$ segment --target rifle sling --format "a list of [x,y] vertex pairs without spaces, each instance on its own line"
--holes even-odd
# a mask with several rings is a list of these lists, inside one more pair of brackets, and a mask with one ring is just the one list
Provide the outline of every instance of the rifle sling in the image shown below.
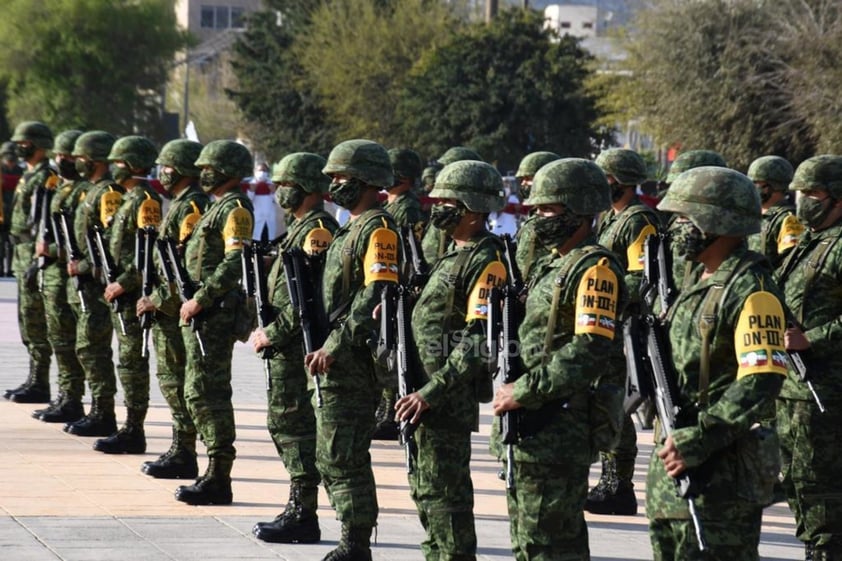
[[447,295],[444,313],[444,323],[442,329],[442,333],[450,333],[450,323],[455,301],[455,296],[457,288],[464,288],[465,276],[465,269],[473,256],[486,242],[491,243],[502,243],[500,239],[494,235],[488,235],[475,242],[471,241],[459,248],[456,259],[448,276],[448,284],[450,288]]

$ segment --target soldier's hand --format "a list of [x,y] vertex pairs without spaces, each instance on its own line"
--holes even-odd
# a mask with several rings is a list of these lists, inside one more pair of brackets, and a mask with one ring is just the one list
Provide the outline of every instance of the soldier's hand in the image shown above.
[[305,367],[308,368],[311,375],[328,372],[331,365],[335,359],[324,350],[324,348],[321,348],[305,356]]
[[657,453],[658,457],[662,460],[667,473],[671,477],[675,478],[685,471],[687,467],[684,459],[676,447],[674,442],[672,436],[668,436],[663,447]]
[[395,407],[396,413],[395,418],[397,422],[403,421],[408,419],[410,423],[414,424],[419,422],[421,414],[426,410],[431,409],[429,405],[417,391],[413,393],[401,398],[396,402]]
[[520,408],[521,404],[513,398],[513,383],[500,385],[495,395],[492,405],[494,414],[499,416],[507,411]]
[[37,241],[35,252],[36,256],[49,256],[49,247],[47,243],[43,241]]
[[113,282],[108,284],[105,288],[104,295],[106,301],[111,302],[117,298],[125,292],[124,288],[117,282]]
[[136,308],[136,313],[138,317],[142,315],[147,312],[153,312],[156,310],[156,306],[148,296],[143,296],[137,301]]
[[252,335],[252,341],[255,352],[259,352],[262,349],[271,346],[271,343],[267,336],[262,328],[257,328]]
[[374,308],[372,311],[372,319],[375,320],[379,320],[380,316],[380,312],[382,304],[378,303]]
[[787,350],[800,351],[809,349],[811,345],[809,340],[806,337],[801,329],[795,326],[789,326],[785,332],[785,347]]
[[180,317],[183,323],[187,323],[195,316],[201,312],[203,308],[194,298],[183,303],[180,309]]
[[76,260],[70,260],[67,264],[67,271],[70,276],[77,276],[79,273],[79,262]]

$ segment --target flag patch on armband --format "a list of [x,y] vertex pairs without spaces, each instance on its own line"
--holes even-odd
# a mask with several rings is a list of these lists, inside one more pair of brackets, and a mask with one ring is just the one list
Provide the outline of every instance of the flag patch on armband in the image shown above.
[[753,366],[764,366],[768,364],[768,356],[765,349],[754,351],[741,353],[740,358],[740,364],[741,368],[745,368]]
[[788,368],[788,358],[787,354],[781,351],[776,350],[772,352],[772,362],[773,366],[783,368]]

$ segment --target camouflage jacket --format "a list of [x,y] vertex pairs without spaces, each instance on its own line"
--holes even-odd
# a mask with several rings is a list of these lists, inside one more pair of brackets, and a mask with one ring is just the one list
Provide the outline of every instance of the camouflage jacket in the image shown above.
[[532,272],[534,265],[544,256],[549,254],[549,250],[535,238],[534,223],[535,215],[531,214],[520,226],[516,235],[517,246],[516,251],[516,261],[519,269],[524,279],[528,279]]
[[50,167],[48,158],[40,162],[30,171],[26,171],[21,177],[15,190],[12,209],[10,228],[11,235],[22,243],[31,243],[35,241],[38,218],[37,209],[33,208],[37,190],[42,187],[46,186],[50,178],[56,178],[52,181],[57,181],[57,175]]
[[117,268],[117,281],[127,293],[140,292],[142,278],[136,264],[136,233],[138,229],[151,226],[157,229],[161,221],[161,197],[143,180],[123,196],[122,203],[113,217],[109,245],[109,251]]
[[[796,246],[777,271],[778,280],[786,298],[786,302],[796,319],[800,323],[812,347],[802,355],[807,358],[806,365],[817,393],[824,400],[842,400],[842,362],[836,345],[842,336],[842,238],[842,220],[829,228],[818,232],[806,231]],[[781,392],[783,398],[809,400],[813,398],[804,384],[800,382],[791,371]]]
[[796,217],[794,206],[785,201],[777,205],[771,207],[762,215],[761,232],[747,237],[750,249],[766,256],[775,268],[779,266],[788,253],[795,247],[800,237],[804,231],[804,227]]
[[471,430],[478,430],[478,397],[488,400],[489,395],[483,396],[483,383],[488,385],[486,393],[490,393],[490,376],[487,343],[488,296],[492,287],[501,285],[506,279],[506,271],[501,259],[502,245],[496,236],[483,230],[462,246],[453,245],[436,263],[427,282],[413,308],[411,325],[413,338],[421,365],[423,385],[418,391],[431,408],[424,420],[425,426]]
[[[184,248],[201,216],[206,210],[209,204],[209,197],[197,186],[191,185],[176,195],[170,202],[170,206],[159,227],[159,238],[170,238],[177,241],[179,248]],[[159,312],[169,316],[178,316],[181,302],[177,287],[166,282],[159,256],[156,250],[154,256],[159,282],[150,297]]]
[[[300,353],[302,338],[299,319],[292,306],[282,259],[279,255],[269,272],[267,284],[269,293],[268,297],[276,317],[264,330],[273,347],[283,354],[285,349],[293,348]],[[307,253],[320,253],[328,248],[324,243],[329,243],[339,226],[334,217],[325,211],[321,203],[299,219],[295,219],[288,228],[286,236],[279,248],[279,254],[288,249],[296,247],[304,249]]]
[[125,189],[114,181],[109,175],[100,179],[94,185],[84,181],[87,185],[81,188],[86,194],[77,208],[74,223],[74,228],[77,241],[84,258],[78,263],[79,274],[93,274],[93,264],[86,238],[87,232],[97,224],[104,228],[104,241],[107,246],[114,215],[121,204]]
[[413,228],[417,228],[419,224],[425,222],[419,198],[411,189],[401,194],[392,202],[385,204],[383,208],[392,215],[398,227],[409,226]]
[[[628,302],[628,293],[623,281],[624,269],[606,250],[598,247],[594,236],[590,236],[563,257],[552,251],[535,262],[529,281],[525,315],[518,331],[524,374],[514,384],[514,397],[522,406],[521,423],[522,440],[515,448],[515,460],[521,462],[589,465],[592,460],[588,400],[591,386],[603,373],[624,372],[623,365],[622,337],[617,332],[617,321]],[[495,422],[495,436],[499,430],[499,423]],[[557,305],[553,306],[557,289]],[[593,254],[598,248],[602,253]]]
[[[77,187],[81,181],[63,180],[61,184],[57,188],[51,202],[50,208],[51,218],[55,213],[59,213],[66,209],[74,210],[78,200],[73,200],[74,195],[79,193]],[[58,237],[54,233],[52,241],[48,245],[49,256],[56,259],[56,263],[61,265],[64,270],[67,261],[67,257],[64,246],[59,247],[58,242]],[[54,219],[54,226],[60,229],[60,222]],[[71,230],[70,235],[74,234]]]
[[[763,464],[762,446],[768,445],[766,459],[775,464],[778,444],[771,423],[774,418],[774,403],[783,382],[787,360],[783,344],[785,319],[782,296],[761,256],[742,247],[728,256],[710,277],[701,279],[696,268],[693,277],[671,308],[667,319],[672,359],[677,377],[674,403],[680,408],[673,439],[698,485],[700,495],[695,501],[705,516],[718,516],[717,505],[728,503],[766,503],[778,470]],[[647,485],[647,515],[651,519],[670,518],[689,519],[687,501],[676,496],[675,483],[666,473],[660,459],[654,453],[650,462]],[[703,326],[711,326],[708,335],[708,384],[702,380]],[[752,430],[756,423],[762,426]]]
[[240,289],[242,276],[242,249],[245,244],[251,242],[254,220],[253,208],[250,199],[236,187],[221,195],[216,201],[209,205],[207,212],[197,222],[186,246],[184,254],[186,269],[191,280],[199,286],[193,298],[204,308],[209,308],[226,296],[230,292]]
[[421,250],[428,265],[432,267],[439,258],[446,252],[451,242],[450,237],[442,230],[429,223],[425,231],[421,241]]

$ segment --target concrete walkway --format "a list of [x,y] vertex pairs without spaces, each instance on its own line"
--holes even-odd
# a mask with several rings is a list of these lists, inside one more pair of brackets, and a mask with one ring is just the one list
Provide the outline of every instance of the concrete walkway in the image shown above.
[[[238,455],[234,468],[234,504],[229,506],[192,507],[173,500],[173,490],[183,482],[148,478],[138,470],[143,461],[154,459],[168,448],[171,434],[168,410],[155,382],[146,427],[148,454],[140,455],[108,456],[91,450],[93,439],[67,435],[60,425],[42,423],[29,417],[38,406],[14,404],[0,398],[0,561],[178,560],[183,561],[264,560],[317,561],[337,544],[340,528],[322,491],[319,511],[324,540],[319,545],[273,545],[252,538],[251,529],[256,521],[271,520],[285,503],[289,480],[265,427],[266,406],[262,366],[245,345],[236,345],[233,378]],[[373,559],[384,561],[423,560],[418,545],[423,536],[406,483],[402,451],[396,443],[375,441],[371,449],[381,511]],[[475,434],[472,467],[475,490],[479,559],[499,561],[511,559],[504,485],[496,476],[499,466],[487,451],[491,419],[490,408],[483,408],[481,433]],[[652,558],[643,506],[646,463],[651,450],[651,431],[639,434],[640,448],[635,480],[641,514],[633,517],[587,516],[593,560],[644,560]],[[14,282],[2,278],[0,288],[0,390],[16,386],[26,378],[28,360],[17,329]],[[803,559],[803,548],[794,538],[794,522],[786,504],[776,504],[765,511],[760,557],[769,561]],[[590,472],[594,484],[599,477],[598,465]],[[200,471],[207,460],[200,444]],[[124,418],[125,410],[118,406],[118,422]]]

